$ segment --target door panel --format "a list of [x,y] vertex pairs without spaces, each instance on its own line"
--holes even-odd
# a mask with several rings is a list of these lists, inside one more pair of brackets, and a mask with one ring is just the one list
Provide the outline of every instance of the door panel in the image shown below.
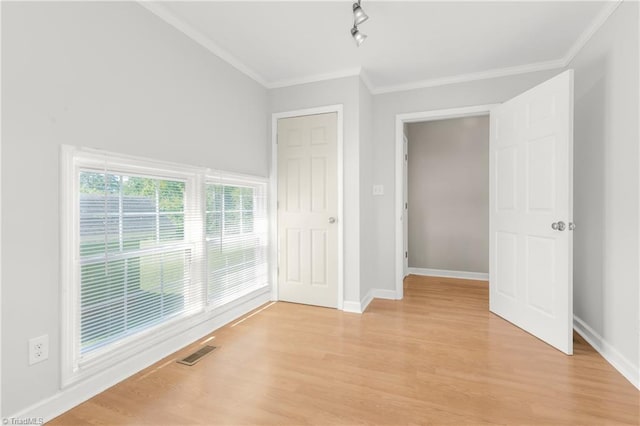
[[550,136],[530,141],[526,144],[526,169],[527,173],[526,177],[527,183],[527,209],[531,212],[535,211],[542,212],[553,212],[555,208],[556,170],[556,150],[555,137]]
[[496,291],[505,297],[513,299],[516,297],[517,268],[518,264],[517,251],[517,233],[499,232],[496,235],[496,244],[495,242],[497,256],[496,263],[496,273],[494,282],[496,286]]
[[562,351],[568,354],[572,353],[573,308],[572,303],[572,234],[567,227],[563,231],[552,229],[552,223],[562,221],[567,225],[572,219],[573,71],[569,70],[497,107],[491,113],[490,168],[491,172],[490,215],[490,310]]
[[300,210],[302,195],[300,189],[300,158],[289,158],[286,162],[286,171],[285,175],[288,178],[285,186],[286,190],[284,201],[287,211],[292,212]]
[[326,281],[327,273],[328,259],[327,240],[327,229],[311,229],[311,257],[314,259],[311,265],[311,284],[315,286],[327,286],[327,279]]
[[541,312],[551,317],[554,315],[554,309],[553,302],[555,299],[554,291],[557,284],[555,274],[553,274],[556,255],[556,242],[554,238],[544,238],[532,236],[526,236],[525,260],[527,260],[526,293],[526,302],[528,306]]
[[286,271],[287,271],[285,281],[291,284],[301,284],[301,230],[289,228],[286,231],[286,243],[283,245],[285,250],[285,256],[287,259],[286,266],[287,264]]
[[316,212],[326,212],[328,207],[327,192],[327,163],[325,158],[321,157],[311,158],[311,211]]
[[330,307],[336,307],[338,302],[337,269],[337,221],[330,223],[329,218],[337,218],[337,113],[330,113],[282,119],[278,120],[278,168],[278,263],[279,267],[278,284],[279,300]]
[[496,162],[496,177],[497,209],[500,211],[512,211],[517,208],[517,177],[516,173],[517,167],[517,150],[514,146],[497,149]]

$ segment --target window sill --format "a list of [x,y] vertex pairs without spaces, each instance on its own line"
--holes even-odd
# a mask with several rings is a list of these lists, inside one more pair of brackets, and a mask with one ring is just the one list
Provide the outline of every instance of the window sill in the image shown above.
[[[142,354],[160,344],[208,321],[215,320],[219,318],[223,320],[205,333],[209,333],[219,328],[250,311],[253,307],[244,307],[254,300],[271,294],[271,288],[267,285],[227,303],[174,321],[144,332],[142,336],[138,335],[132,336],[130,341],[113,349],[91,357],[74,367],[71,362],[63,360],[61,388],[66,388],[97,375],[118,364],[125,363],[131,358]],[[175,347],[172,352],[178,351],[182,347]],[[158,361],[161,356],[152,362]]]

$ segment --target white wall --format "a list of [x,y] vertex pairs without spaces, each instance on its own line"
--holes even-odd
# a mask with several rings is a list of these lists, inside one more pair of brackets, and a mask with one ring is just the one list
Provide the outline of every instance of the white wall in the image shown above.
[[[2,2],[2,285],[2,415],[9,415],[58,393],[60,381],[59,189],[58,184],[60,145],[67,144],[104,149],[127,154],[267,176],[268,172],[267,115],[267,91],[135,3],[111,2],[28,3]],[[27,361],[27,339],[44,334],[50,335],[50,356],[48,360],[30,367]]]
[[371,266],[375,280],[371,287],[395,291],[395,161],[395,119],[398,114],[498,103],[503,102],[559,73],[560,69],[464,83],[407,91],[384,94],[374,96],[373,123],[374,174],[372,179],[386,188],[384,196],[374,198],[374,209],[376,216],[376,226],[372,231],[377,242],[377,255],[375,261]]
[[360,302],[360,168],[359,135],[360,131],[359,92],[361,82],[358,76],[349,77],[270,90],[269,95],[269,114],[339,104],[343,104],[344,122],[343,157],[344,165],[344,218],[337,218],[344,221],[344,301]]
[[574,314],[602,338],[600,344],[620,363],[619,367],[634,371],[638,382],[638,326],[639,248],[638,244],[639,222],[638,176],[639,172],[639,121],[638,2],[623,2],[568,66],[575,69],[574,203],[574,217],[577,227],[574,236]]
[[422,122],[408,124],[408,267],[414,268],[485,273],[489,271],[489,116],[481,116]]

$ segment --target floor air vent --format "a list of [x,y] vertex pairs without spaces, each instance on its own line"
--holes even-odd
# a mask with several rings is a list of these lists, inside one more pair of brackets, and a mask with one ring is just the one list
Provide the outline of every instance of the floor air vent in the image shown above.
[[194,365],[196,363],[203,357],[217,348],[214,346],[206,345],[197,351],[181,360],[176,361],[179,363],[190,366]]

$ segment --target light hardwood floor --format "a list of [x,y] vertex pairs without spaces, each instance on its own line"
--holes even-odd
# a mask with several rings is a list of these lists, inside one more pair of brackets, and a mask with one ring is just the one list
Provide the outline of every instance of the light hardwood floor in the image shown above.
[[210,343],[220,347],[192,367],[176,364],[176,360],[200,347],[200,341],[100,394],[52,421],[60,425],[91,424],[412,424],[612,424],[639,424],[640,393],[579,337],[575,337],[574,356],[566,356],[488,311],[488,287],[487,282],[410,276],[405,280],[405,299],[401,301],[374,300],[362,316],[329,309],[285,303],[270,304],[248,317],[214,332]]

